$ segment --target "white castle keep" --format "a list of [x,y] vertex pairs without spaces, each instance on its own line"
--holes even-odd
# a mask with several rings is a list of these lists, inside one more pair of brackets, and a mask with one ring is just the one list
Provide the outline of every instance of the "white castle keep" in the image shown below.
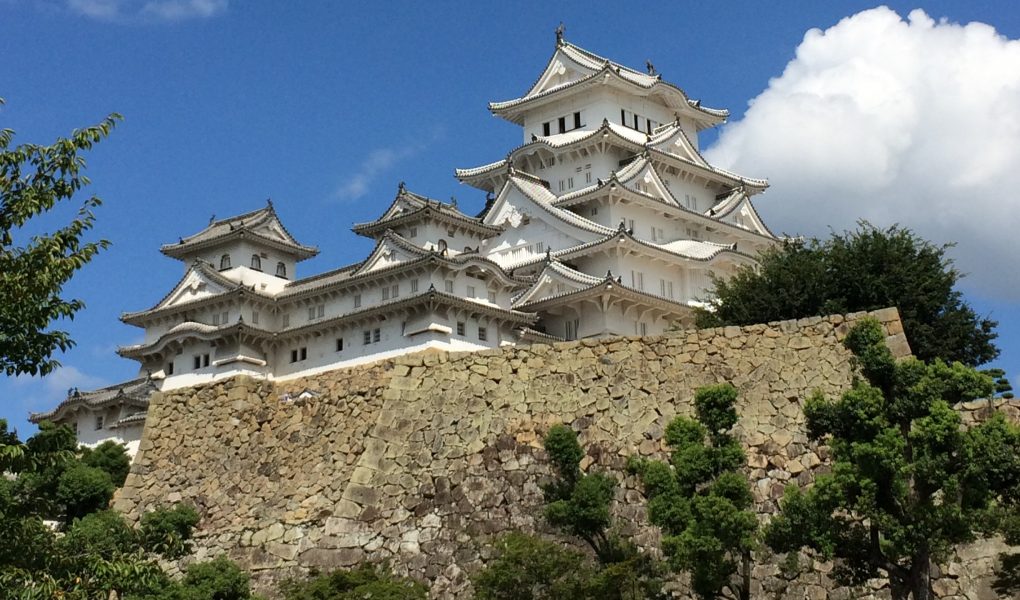
[[393,201],[376,221],[353,225],[354,233],[375,239],[375,247],[363,261],[321,274],[297,278],[298,263],[317,254],[317,249],[298,242],[286,229],[272,206],[213,222],[199,232],[162,247],[161,252],[184,263],[185,273],[177,285],[152,308],[122,315],[122,321],[145,329],[144,342],[118,349],[119,355],[139,361],[142,373],[167,390],[240,374],[270,379],[290,378],[428,349],[469,351],[515,344],[615,335],[652,335],[693,319],[693,308],[709,298],[712,276],[725,277],[777,241],[752,206],[751,198],[769,185],[710,165],[699,152],[698,132],[724,122],[728,111],[707,108],[656,73],[650,62],[646,73],[630,69],[571,44],[558,32],[555,50],[536,82],[519,98],[488,105],[493,114],[521,126],[523,142],[499,161],[456,171],[457,179],[486,193],[485,209],[478,215],[464,214],[458,207],[411,192],[401,184]]

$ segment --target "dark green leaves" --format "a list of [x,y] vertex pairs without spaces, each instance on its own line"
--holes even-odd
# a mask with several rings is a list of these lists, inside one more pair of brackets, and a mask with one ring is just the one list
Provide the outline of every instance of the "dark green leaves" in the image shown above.
[[94,196],[85,200],[75,218],[52,233],[38,235],[18,246],[17,234],[34,218],[44,214],[60,203],[71,199],[88,181],[82,172],[85,165],[82,154],[108,135],[121,116],[113,113],[96,126],[73,132],[69,138],[59,139],[51,146],[28,144],[12,147],[13,132],[7,129],[0,131],[0,370],[8,375],[49,373],[60,364],[51,356],[58,351],[65,351],[74,344],[67,332],[49,329],[55,320],[73,317],[83,306],[82,301],[60,297],[64,284],[98,252],[109,244],[105,240],[86,242],[83,237],[94,225],[93,209],[102,203]]
[[929,587],[928,564],[947,556],[953,545],[969,541],[980,531],[995,527],[992,516],[998,506],[1014,505],[1020,494],[1020,431],[998,416],[967,430],[953,404],[989,396],[993,391],[991,378],[959,363],[948,364],[938,359],[927,363],[911,358],[896,362],[885,347],[884,335],[878,323],[867,319],[851,329],[844,344],[851,349],[864,377],[834,402],[816,394],[804,403],[809,435],[831,446],[832,474],[819,477],[809,490],[788,489],[781,505],[782,513],[770,522],[764,539],[774,550],[786,552],[808,547],[837,560],[836,577],[844,583],[859,583],[880,573],[889,578],[895,587],[923,595]]
[[897,226],[881,230],[862,221],[856,230],[834,235],[827,240],[793,240],[762,254],[757,268],[745,268],[729,279],[715,281],[715,293],[720,302],[715,313],[703,313],[698,319],[701,326],[744,325],[830,314],[879,309],[895,305],[899,310],[906,336],[915,355],[924,362],[939,358],[951,363],[957,361],[973,366],[988,362],[997,356],[995,322],[978,316],[955,288],[961,276],[945,255],[947,247],[934,245]]
[[[630,468],[641,476],[648,502],[649,520],[663,531],[662,546],[673,570],[690,572],[693,591],[702,599],[719,598],[727,587],[740,589],[747,586],[734,579],[736,574],[750,568],[750,552],[755,543],[758,526],[756,517],[751,510],[752,498],[747,479],[740,471],[745,465],[744,453],[739,443],[729,433],[738,420],[735,405],[738,393],[732,385],[723,384],[698,389],[694,400],[698,421],[681,416],[674,419],[666,428],[665,439],[671,450],[670,462],[631,460]],[[743,588],[741,593],[744,598],[750,591]]]

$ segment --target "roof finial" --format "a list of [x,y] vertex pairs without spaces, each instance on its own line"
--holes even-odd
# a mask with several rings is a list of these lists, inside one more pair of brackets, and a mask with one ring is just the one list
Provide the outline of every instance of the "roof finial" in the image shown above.
[[453,208],[457,208],[457,201],[456,197],[451,195],[450,200],[450,207]]
[[565,27],[562,21],[561,21],[555,31],[557,44],[558,45],[562,44],[565,31]]
[[653,64],[650,60],[646,60],[646,67],[648,75],[652,75],[653,76],[657,75],[657,73],[655,68]]
[[545,262],[548,263],[552,262],[551,252],[551,248],[546,248],[545,258]]
[[214,213],[210,215],[209,223],[210,225],[214,223],[216,218]]
[[398,193],[404,193],[406,190],[406,186],[404,181],[400,181],[398,184]]
[[266,204],[267,202],[267,208],[268,206],[271,210],[273,207],[273,203],[271,197],[267,197]]

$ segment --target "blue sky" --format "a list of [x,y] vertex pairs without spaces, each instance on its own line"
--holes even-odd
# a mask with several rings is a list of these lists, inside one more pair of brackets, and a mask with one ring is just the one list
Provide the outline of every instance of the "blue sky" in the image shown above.
[[[158,253],[158,246],[204,227],[212,214],[222,217],[259,207],[270,196],[291,232],[302,242],[319,246],[322,255],[301,265],[300,275],[318,272],[363,258],[371,243],[349,232],[351,223],[372,219],[390,202],[400,180],[414,191],[480,208],[484,195],[455,181],[452,169],[494,161],[521,142],[518,128],[487,113],[486,102],[517,97],[534,81],[554,47],[554,27],[563,20],[569,41],[636,68],[650,58],[661,74],[710,106],[730,108],[731,122],[709,154],[738,167],[744,175],[770,178],[774,186],[757,202],[773,229],[790,233],[822,233],[863,215],[882,225],[898,221],[940,242],[958,241],[958,262],[972,272],[964,291],[974,307],[1000,321],[1001,365],[1020,381],[1020,284],[1003,259],[1017,248],[987,224],[1012,228],[1016,198],[1008,193],[1020,137],[1009,135],[1020,121],[1008,75],[1020,59],[1020,8],[1012,1],[889,3],[892,13],[861,2],[617,3],[494,3],[468,2],[344,3],[217,0],[0,0],[0,98],[0,126],[15,129],[18,141],[45,143],[117,110],[126,120],[88,158],[89,190],[103,198],[95,233],[113,245],[77,275],[65,291],[88,305],[67,327],[79,345],[61,357],[64,368],[46,379],[0,377],[0,415],[28,434],[27,412],[54,406],[70,386],[95,387],[135,376],[135,363],[116,357],[114,347],[138,341],[141,331],[118,322],[118,314],[154,305],[182,275],[183,265]],[[867,134],[876,114],[881,128],[874,135],[828,154],[806,149],[853,137],[826,129],[835,122]],[[824,91],[826,82],[844,91],[834,102]],[[946,162],[964,164],[959,173],[938,166]],[[839,160],[826,165],[813,158],[831,154]],[[913,9],[922,8],[935,22],[926,23]],[[981,182],[969,182],[967,173],[982,173]],[[718,134],[709,133],[702,147],[715,143]],[[843,116],[846,100],[859,109]],[[782,107],[797,106],[792,122]],[[964,61],[950,74],[947,63]]]

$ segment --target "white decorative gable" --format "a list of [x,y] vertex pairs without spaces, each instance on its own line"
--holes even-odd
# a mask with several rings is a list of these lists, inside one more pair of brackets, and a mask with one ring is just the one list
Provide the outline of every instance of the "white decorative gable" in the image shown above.
[[227,292],[234,287],[229,280],[219,275],[210,273],[210,269],[202,265],[192,265],[174,288],[153,310],[188,303]]

